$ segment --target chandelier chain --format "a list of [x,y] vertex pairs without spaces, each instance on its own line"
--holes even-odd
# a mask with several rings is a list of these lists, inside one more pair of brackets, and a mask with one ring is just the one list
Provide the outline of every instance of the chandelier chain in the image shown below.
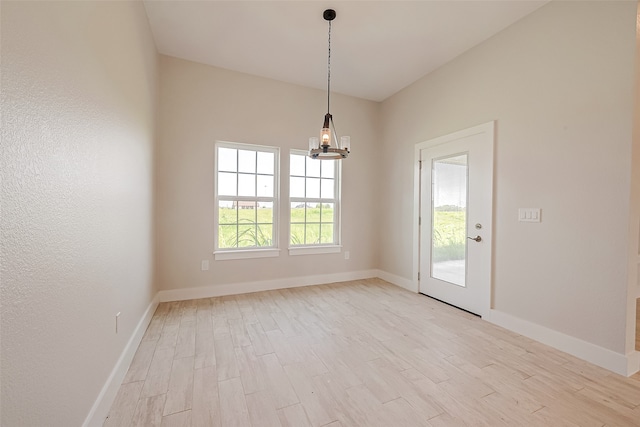
[[329,20],[328,41],[328,54],[327,85],[327,112],[329,115],[330,111],[330,89],[331,67],[331,20]]

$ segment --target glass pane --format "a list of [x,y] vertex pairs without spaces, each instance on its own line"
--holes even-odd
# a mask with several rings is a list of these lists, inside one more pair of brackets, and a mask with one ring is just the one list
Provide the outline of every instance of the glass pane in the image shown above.
[[256,171],[256,151],[238,150],[239,161],[238,164],[238,172],[255,173]]
[[257,173],[270,175],[274,175],[274,153],[266,152],[257,152]]
[[321,179],[321,198],[326,199],[333,199],[334,197],[334,185],[335,181],[332,179]]
[[247,223],[256,223],[256,202],[252,201],[237,201],[236,204],[238,208],[238,222],[246,224]]
[[236,225],[220,225],[218,228],[218,248],[233,248],[237,247],[237,229]]
[[257,226],[257,237],[256,235],[257,246],[261,247],[265,247],[272,246],[272,242],[273,226],[272,224],[262,224]]
[[240,224],[238,227],[238,247],[249,247],[256,246],[256,226],[252,224]]
[[320,224],[308,224],[306,225],[305,242],[307,245],[320,243]]
[[297,177],[290,177],[290,197],[303,198],[305,197],[305,178]]
[[228,148],[218,147],[218,170],[222,171],[237,172],[237,150]]
[[325,160],[321,162],[321,174],[322,178],[334,178],[335,173],[336,161],[334,160]]
[[466,223],[467,192],[468,180],[467,153],[433,161],[432,168],[433,185],[432,198],[432,228],[431,277],[461,286],[466,286],[466,232],[467,228]]
[[[233,224],[237,223],[237,210],[235,206],[235,202],[220,202],[218,213],[218,224]],[[228,203],[233,203],[233,206],[229,206]]]
[[245,174],[238,174],[238,196],[245,196],[254,197],[256,194],[256,190],[255,186],[256,184],[255,175]]
[[258,202],[258,208],[257,215],[258,223],[273,223],[273,202]]
[[291,205],[290,223],[305,223],[305,204],[302,202],[292,202]]
[[225,196],[233,196],[237,195],[237,183],[236,181],[237,177],[237,173],[232,173],[218,172],[218,195]]
[[306,221],[307,223],[312,222],[320,222],[320,204],[314,203],[307,203],[306,206],[307,206],[306,211]]
[[291,154],[290,157],[290,175],[299,176],[305,176],[305,162],[306,156]]
[[321,222],[324,223],[330,223],[334,222],[334,204],[332,203],[323,203],[321,213]]
[[[260,202],[258,205],[259,206],[256,212],[256,217],[258,225],[258,243],[262,246],[272,246],[273,212],[273,204]],[[265,243],[267,239],[270,242]]]
[[320,179],[318,178],[307,178],[306,181],[306,197],[309,198],[316,198],[316,199],[320,197]]
[[318,161],[317,159],[312,159],[308,157],[306,157],[306,175],[312,177],[320,177],[320,165],[322,161]]
[[273,197],[274,193],[273,182],[273,175],[257,175],[257,197]]
[[291,231],[290,244],[293,245],[302,245],[304,244],[304,240],[305,226],[304,224],[291,224]]
[[323,224],[325,223],[321,224],[321,243],[325,244],[329,244],[334,243],[333,236],[333,224]]

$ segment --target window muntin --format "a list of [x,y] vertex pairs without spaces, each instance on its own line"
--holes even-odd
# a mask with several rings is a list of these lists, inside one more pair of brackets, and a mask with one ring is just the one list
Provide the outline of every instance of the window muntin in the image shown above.
[[279,148],[237,143],[220,142],[216,144],[215,196],[216,204],[215,227],[215,246],[216,252],[240,251],[277,248],[278,164]]
[[305,247],[339,245],[339,162],[335,160],[318,160],[309,158],[305,152],[292,150],[290,154],[290,247]]

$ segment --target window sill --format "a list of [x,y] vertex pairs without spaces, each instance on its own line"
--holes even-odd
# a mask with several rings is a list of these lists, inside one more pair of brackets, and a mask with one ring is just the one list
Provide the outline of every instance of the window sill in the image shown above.
[[338,245],[329,245],[325,246],[315,246],[293,247],[289,248],[289,256],[306,255],[310,255],[332,253],[337,253],[341,252],[342,246]]
[[280,250],[278,249],[249,249],[247,250],[217,251],[213,253],[215,260],[224,260],[247,259],[261,258],[274,257],[278,257]]

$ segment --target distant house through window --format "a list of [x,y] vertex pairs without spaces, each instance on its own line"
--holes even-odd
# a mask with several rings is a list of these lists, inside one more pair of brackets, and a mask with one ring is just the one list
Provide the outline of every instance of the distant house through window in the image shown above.
[[[277,248],[277,226],[276,222],[278,201],[277,187],[278,177],[278,149],[274,147],[224,142],[217,142],[216,147],[215,194],[216,204],[215,227],[216,232],[215,241],[216,255],[223,253]],[[216,259],[225,259],[234,257],[220,257],[216,256]]]

